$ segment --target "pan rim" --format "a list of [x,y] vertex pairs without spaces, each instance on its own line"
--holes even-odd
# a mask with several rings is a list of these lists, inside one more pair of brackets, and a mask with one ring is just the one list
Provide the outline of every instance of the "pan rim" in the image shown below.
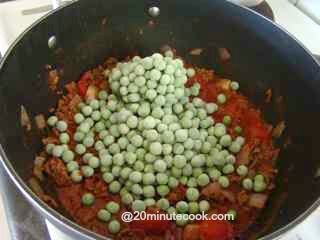
[[[83,227],[59,213],[59,212],[49,206],[40,199],[21,178],[15,170],[8,158],[1,144],[0,145],[0,161],[8,175],[15,185],[29,202],[51,222],[53,222],[67,228],[67,230],[82,235],[88,239],[96,240],[102,240],[109,239],[111,238],[104,237],[89,230]],[[9,47],[0,62],[0,72],[1,72],[7,60],[13,52],[16,46],[25,36],[32,29],[41,23],[41,22],[62,9],[76,4],[81,0],[74,0],[65,4],[49,12],[37,20],[20,34]],[[320,205],[320,195],[317,200],[307,209],[293,220],[281,228],[258,239],[261,240],[269,240],[277,238],[288,232],[301,223],[315,211]],[[224,3],[235,6],[254,15],[261,17],[275,28],[285,33],[290,38],[295,41],[298,46],[310,57],[319,68],[320,73],[320,64],[308,49],[294,36],[281,26],[259,13],[249,8],[232,2],[227,1]]]

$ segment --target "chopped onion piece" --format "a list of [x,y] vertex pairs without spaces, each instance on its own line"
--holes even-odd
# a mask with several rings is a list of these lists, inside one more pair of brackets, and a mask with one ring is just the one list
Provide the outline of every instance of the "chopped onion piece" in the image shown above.
[[22,104],[21,106],[21,126],[26,128],[26,130],[30,131],[31,129],[31,122],[27,112],[24,106]]

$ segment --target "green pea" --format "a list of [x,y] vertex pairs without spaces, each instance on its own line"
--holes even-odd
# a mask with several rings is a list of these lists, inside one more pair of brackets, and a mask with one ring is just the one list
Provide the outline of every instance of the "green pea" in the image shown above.
[[175,208],[171,206],[172,207],[170,207],[166,210],[168,214],[172,215],[175,214],[176,214],[176,209]]
[[191,78],[191,77],[195,76],[196,72],[193,68],[188,68],[187,71],[187,76]]
[[67,151],[63,151],[62,155],[62,159],[63,159],[65,163],[67,163],[74,160],[74,153],[70,150],[65,150]]
[[128,167],[125,167],[121,169],[120,174],[121,178],[125,180],[129,178],[129,176],[132,171],[132,169]]
[[102,90],[103,91],[99,91],[98,96],[99,99],[102,100],[107,100],[108,94],[106,91]]
[[204,166],[205,162],[206,159],[205,159],[204,155],[195,155],[191,160],[191,165],[194,167],[200,167]]
[[140,185],[136,184],[133,184],[131,188],[131,192],[136,195],[140,195],[143,194],[143,190]]
[[56,128],[57,128],[59,132],[65,132],[67,129],[68,128],[68,124],[64,121],[58,121],[56,124]]
[[102,110],[105,106],[106,108],[106,101],[104,100],[100,100],[99,103],[100,110]]
[[117,105],[118,103],[116,99],[110,99],[107,103],[107,109],[112,112],[113,112],[117,109]]
[[83,205],[90,206],[94,203],[95,199],[94,195],[90,193],[85,193],[82,197],[82,201]]
[[240,126],[236,126],[234,129],[234,130],[237,134],[241,134],[242,132],[242,128]]
[[178,155],[182,155],[184,152],[184,145],[180,143],[175,143],[177,144],[174,144],[173,152]]
[[73,137],[73,138],[76,142],[80,142],[84,139],[85,135],[83,132],[76,132]]
[[190,202],[188,203],[189,207],[189,213],[193,214],[197,214],[199,211],[199,204],[196,202]]
[[[128,152],[125,154],[125,156],[126,162],[131,165],[135,163],[137,158],[136,154],[132,151]],[[128,151],[131,149],[127,148]]]
[[111,234],[115,234],[119,232],[121,228],[121,227],[120,223],[116,220],[111,220],[113,221],[110,221],[108,225],[108,229]]
[[190,89],[192,97],[193,96],[198,96],[200,91],[200,85],[196,83],[197,84],[194,84]]
[[188,130],[186,129],[178,129],[175,133],[175,137],[177,142],[182,142],[182,143],[186,141],[188,138]]
[[146,57],[142,59],[141,64],[144,68],[145,69],[149,70],[150,69],[153,67],[153,59],[150,57]]
[[189,209],[189,206],[187,202],[183,201],[180,201],[176,203],[176,210],[180,213],[187,213]]
[[186,158],[182,155],[176,155],[174,158],[173,163],[176,168],[180,169],[184,168],[184,167],[186,164]]
[[144,148],[140,148],[136,150],[136,154],[135,155],[138,160],[144,160],[145,158],[146,150]]
[[168,180],[168,186],[172,189],[178,187],[179,183],[179,182],[175,177],[171,177],[171,175]]
[[111,214],[114,214],[118,212],[119,212],[120,208],[120,205],[117,203],[113,201],[111,201],[107,203],[105,207],[107,211],[108,210]]
[[155,189],[154,187],[150,185],[151,186],[144,186],[143,189],[143,195],[147,198],[151,198],[155,196]]
[[70,172],[72,172],[79,169],[79,166],[77,162],[75,161],[71,161],[67,163],[66,168],[67,166],[67,171]]
[[243,188],[247,190],[251,190],[253,187],[253,181],[249,178],[245,178],[242,182],[242,184]]
[[222,170],[223,173],[226,174],[230,174],[234,172],[234,166],[232,164],[228,164],[224,166]]
[[92,99],[89,104],[92,109],[95,110],[99,108],[99,101],[96,99]]
[[248,173],[248,169],[245,165],[241,165],[236,169],[238,170],[236,170],[239,176],[246,176]]
[[201,200],[199,203],[199,208],[200,212],[208,212],[210,208],[210,203],[206,200]]
[[266,190],[267,186],[267,184],[263,181],[259,181],[255,180],[253,186],[254,191],[257,192],[262,192]]
[[158,173],[156,176],[157,183],[161,185],[167,184],[169,179],[168,180],[168,176],[164,173]]
[[181,218],[177,218],[176,221],[176,225],[181,227],[185,226],[188,222],[187,216],[188,215],[184,214],[179,216],[181,216]]
[[225,135],[226,133],[226,129],[224,125],[222,124],[216,124],[214,130],[214,135],[217,137],[221,137]]
[[198,185],[202,187],[208,185],[210,181],[210,180],[208,175],[203,173],[204,174],[199,175],[197,179],[197,181]]
[[[105,130],[106,127],[103,121],[100,121],[96,123],[94,127],[97,132],[99,133],[104,130]],[[110,133],[112,134],[111,131]],[[117,136],[118,138],[118,135]]]
[[149,142],[156,141],[159,137],[159,133],[158,135],[157,131],[152,129],[153,130],[144,130],[143,133],[144,137],[149,141],[151,141]]
[[188,180],[187,185],[188,187],[193,188],[197,187],[198,186],[197,179],[193,177],[190,177]]
[[107,109],[105,108],[101,110],[101,115],[104,120],[108,120],[111,115],[111,112]]
[[158,200],[156,205],[161,209],[165,211],[166,210],[170,207],[170,204],[168,200],[164,198],[162,198]]
[[92,114],[93,110],[91,106],[83,106],[81,110],[84,116],[90,116]]
[[119,153],[116,153],[113,157],[113,164],[117,166],[122,166],[124,163],[124,158],[123,154]]
[[[114,177],[111,173],[107,172],[102,175],[103,180],[107,183],[112,183],[114,179]],[[114,183],[115,187],[115,191],[118,186],[117,182],[115,185]]]
[[89,158],[88,163],[91,168],[95,168],[94,169],[99,167],[100,166],[100,162],[99,158],[92,156],[94,157]]
[[94,145],[95,150],[99,151],[104,150],[105,150],[105,146],[103,142],[99,140],[100,141],[96,141]]
[[[207,114],[205,110],[201,108],[199,109],[197,109],[197,115],[201,121],[202,120],[203,120],[207,118]],[[210,117],[208,118],[209,122],[211,120],[212,122],[212,118]]]
[[106,153],[107,154],[102,154],[100,157],[100,162],[102,166],[110,166],[112,163],[112,156],[110,154]]
[[85,106],[85,103],[84,102],[80,102],[77,106],[78,109],[80,109]]
[[88,177],[89,177],[93,176],[94,172],[94,169],[92,167],[88,166],[83,166],[81,167],[81,171],[83,175],[83,176]]
[[110,172],[110,168],[106,166],[101,166],[100,169],[100,171],[102,174],[106,172]]
[[214,103],[207,103],[206,106],[206,110],[208,114],[211,114],[217,111],[218,110],[218,106]]
[[191,176],[192,174],[192,169],[193,171],[192,166],[192,165],[188,163],[188,164],[185,165],[182,170],[182,174],[185,176]]
[[142,212],[140,211],[145,211],[146,207],[145,203],[143,202],[145,201],[140,200],[137,200],[133,201],[132,205],[132,209],[133,211],[137,211]]
[[154,168],[157,172],[162,173],[166,171],[167,167],[167,163],[163,160],[156,160],[154,163]]
[[77,154],[82,155],[86,152],[86,147],[82,144],[77,144],[75,148],[76,149],[74,149]]
[[88,163],[89,159],[94,156],[93,155],[92,153],[85,153],[82,157],[82,159],[84,163]]
[[180,182],[182,185],[186,185],[188,181],[188,177],[184,176],[181,176],[180,178]]
[[257,174],[254,178],[255,181],[264,181],[265,179],[263,175],[259,174]]
[[241,149],[241,145],[239,143],[235,142],[234,142],[229,146],[229,150],[233,153],[238,153]]
[[156,203],[156,201],[152,198],[147,198],[144,200],[146,207],[154,206]]
[[237,91],[239,88],[239,83],[235,81],[232,81],[230,84],[230,88],[235,91]]
[[99,121],[101,117],[101,115],[100,111],[96,111],[98,110],[92,112],[94,113],[91,114],[91,118],[95,121]]
[[149,150],[151,154],[156,155],[160,155],[162,152],[162,146],[160,142],[154,142],[150,144],[150,146]]
[[115,137],[111,135],[107,135],[103,140],[103,144],[104,142],[105,146],[108,146],[112,144],[113,142],[114,144],[115,138]]
[[48,154],[52,154],[53,150],[55,146],[54,144],[50,143],[46,145],[46,151]]
[[113,175],[113,176],[118,178],[119,177],[121,172],[121,168],[118,166],[113,166],[111,170],[111,172]]
[[143,139],[140,135],[137,135],[133,136],[130,140],[130,141],[132,144],[133,145],[136,147],[138,147],[142,146],[143,142]]
[[220,185],[224,188],[225,188],[229,187],[230,183],[228,178],[226,176],[223,176],[219,177],[218,181]]
[[202,168],[200,167],[195,167],[197,168],[193,168],[193,171],[192,176],[196,178],[198,178],[203,172]]
[[130,205],[134,200],[131,194],[129,193],[127,193],[125,194],[121,197],[122,204],[123,203],[126,205]]
[[95,142],[93,137],[85,137],[83,140],[83,145],[86,147],[92,147],[93,146]]
[[211,179],[215,181],[217,181],[221,175],[221,173],[218,169],[214,168],[212,168],[208,170],[208,173]]
[[97,215],[98,219],[104,222],[106,222],[110,221],[111,217],[111,213],[104,209],[100,209],[102,210],[99,210]]
[[223,122],[225,125],[230,125],[232,121],[231,117],[227,115],[225,117],[224,115]]
[[118,144],[116,143],[114,143],[110,145],[108,149],[109,152],[114,155],[120,152],[120,148]]
[[211,142],[204,142],[202,145],[201,152],[205,154],[208,154],[212,148],[211,144],[209,143]]
[[244,145],[245,141],[245,140],[242,136],[238,136],[237,138],[236,136],[235,142],[236,142],[242,146]]
[[52,127],[53,127],[57,124],[58,120],[59,119],[55,116],[50,116],[47,120],[47,124]]
[[141,172],[135,171],[133,171],[129,176],[129,178],[132,182],[137,183],[141,182],[142,180],[142,176]]
[[234,156],[230,154],[230,156],[229,154],[226,158],[226,162],[231,164],[235,164],[236,160],[235,156]]
[[73,172],[72,170],[71,177],[72,181],[76,183],[81,182],[83,177],[82,176],[80,171],[78,170],[74,170]]
[[219,104],[223,104],[227,101],[227,97],[223,94],[219,94],[217,97],[217,101]]
[[189,201],[197,201],[200,195],[200,194],[197,188],[188,188],[186,192],[186,196]]
[[135,116],[130,116],[129,118],[128,116],[127,122],[127,126],[132,129],[136,128],[138,125],[138,118]]
[[164,185],[159,185],[157,188],[157,193],[162,197],[166,196],[169,192],[170,190],[168,186]]
[[109,192],[113,193],[114,194],[118,193],[119,192],[121,188],[121,184],[117,181],[112,181],[109,185]]
[[143,180],[142,178],[143,184],[148,185],[154,184],[156,180],[156,178],[154,174],[152,173],[145,173],[143,176]]

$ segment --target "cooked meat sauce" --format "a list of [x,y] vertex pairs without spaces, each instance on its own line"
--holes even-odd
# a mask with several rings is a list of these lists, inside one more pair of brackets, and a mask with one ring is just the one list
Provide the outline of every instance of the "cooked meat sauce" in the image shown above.
[[[176,239],[187,240],[230,240],[240,236],[254,223],[261,211],[265,206],[269,196],[274,187],[274,181],[277,171],[274,165],[274,160],[280,151],[273,146],[271,127],[263,120],[261,112],[244,96],[232,88],[231,81],[220,77],[211,70],[195,68],[195,74],[190,75],[184,86],[191,87],[196,83],[200,84],[200,91],[198,97],[207,103],[216,102],[219,95],[223,94],[227,100],[219,105],[218,110],[210,114],[216,123],[225,123],[227,132],[234,140],[240,135],[246,140],[240,150],[234,154],[235,160],[232,166],[236,169],[227,173],[228,186],[211,176],[209,183],[197,187],[200,193],[199,200],[206,200],[211,204],[207,214],[220,213],[227,213],[231,210],[237,214],[233,221],[221,220],[211,220],[195,221],[184,224],[177,224],[173,221],[165,220],[142,220],[125,223],[121,220],[121,213],[128,211],[133,211],[129,205],[123,204],[119,192],[110,194],[109,187],[110,183],[103,178],[104,172],[95,167],[93,175],[88,177],[80,176],[82,181],[74,181],[66,164],[62,157],[56,157],[44,151],[40,154],[46,158],[42,168],[45,177],[43,182],[52,186],[56,195],[54,199],[62,210],[77,223],[101,235],[115,237],[116,239],[127,240],[131,239],[138,240]],[[107,79],[110,71],[117,66],[117,59],[109,58],[102,65],[83,74],[77,82],[71,82],[65,86],[66,92],[59,101],[54,114],[59,120],[63,120],[68,126],[65,132],[71,137],[67,144],[69,149],[75,149],[77,144],[73,137],[77,130],[77,125],[74,119],[79,110],[79,103],[97,98],[99,91],[105,90],[111,95],[111,87]],[[112,214],[112,219],[120,222],[120,230],[108,227],[109,221],[102,221],[98,216],[100,210],[105,208],[106,204],[112,201],[120,204],[120,210]],[[186,195],[189,187],[182,181],[165,196],[172,207],[180,201],[186,201]],[[56,128],[50,128],[48,135],[43,138],[43,145],[53,144],[57,145],[61,140],[61,132]],[[258,175],[263,176],[265,187],[254,192],[252,185]],[[166,212],[156,204],[146,208],[146,212],[157,214]],[[83,159],[83,155],[75,153],[74,158],[80,168],[87,164],[87,160]],[[90,204],[84,204],[83,197],[87,193],[94,195],[94,201]],[[85,151],[96,156],[100,155],[94,146],[90,146]],[[247,172],[242,175],[241,170],[246,167]],[[100,138],[95,134],[94,138],[97,142]],[[193,96],[190,96],[188,101],[192,101]],[[77,175],[84,175],[80,170]]]

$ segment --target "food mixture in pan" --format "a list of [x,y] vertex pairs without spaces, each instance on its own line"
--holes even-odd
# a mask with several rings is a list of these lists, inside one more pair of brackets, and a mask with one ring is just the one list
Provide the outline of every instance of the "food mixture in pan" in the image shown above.
[[[272,145],[271,126],[265,123],[259,110],[244,96],[239,92],[239,83],[218,77],[213,71],[190,66],[169,50],[162,55],[158,53],[142,58],[138,56],[119,62],[111,57],[102,65],[85,73],[78,82],[72,82],[65,86],[66,94],[60,99],[53,115],[47,118],[48,134],[43,140],[46,149],[39,155],[46,159],[41,169],[45,176],[44,183],[51,185],[56,193],[56,197],[52,199],[48,197],[44,199],[52,205],[61,208],[77,223],[101,235],[124,239],[150,240],[157,239],[206,240],[226,240],[235,238],[248,230],[266,204],[269,195],[273,188],[276,171],[274,161],[279,151]],[[145,212],[149,214],[195,214],[204,212],[210,216],[214,214],[227,214],[232,217],[227,220],[188,220],[184,218],[173,220],[163,219],[159,220],[151,219],[138,220],[126,223],[120,219],[123,212]]]

